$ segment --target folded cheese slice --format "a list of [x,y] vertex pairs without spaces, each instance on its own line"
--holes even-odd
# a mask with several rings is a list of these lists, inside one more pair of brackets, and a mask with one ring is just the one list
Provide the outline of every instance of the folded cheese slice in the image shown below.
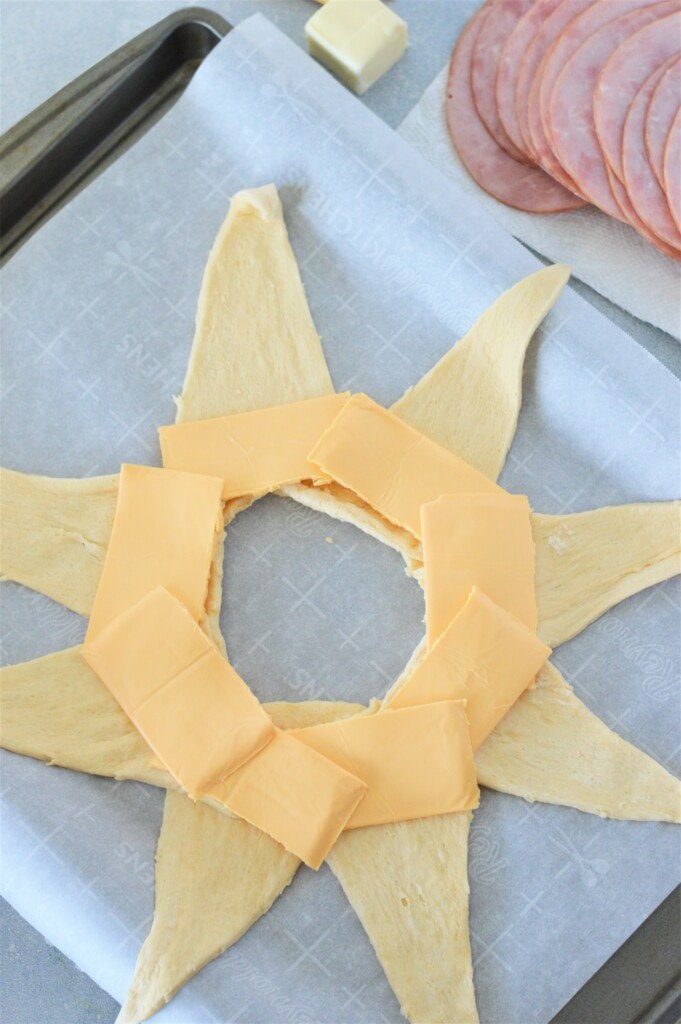
[[430,649],[424,659],[408,677],[387,694],[384,705],[391,709],[405,708],[437,701],[464,699],[473,750],[477,749],[534,679],[551,652],[523,623],[493,602],[477,588],[472,589],[463,607]]
[[477,470],[363,394],[356,394],[349,400],[309,454],[309,459],[326,474],[353,492],[391,522],[407,530],[418,539],[421,535],[420,506],[444,494],[479,492],[498,493],[502,490]]
[[270,743],[236,772],[212,789],[208,800],[224,807],[266,833],[315,870],[319,867],[345,826],[366,791],[366,784],[342,766],[295,738],[294,732],[276,729]]
[[312,479],[320,473],[308,460],[308,453],[348,400],[348,393],[328,395],[238,414],[162,427],[159,431],[164,467],[219,477],[223,480],[222,498],[228,500],[245,495],[261,495],[285,485]]
[[479,795],[464,702],[447,700],[406,709],[359,716],[326,724],[291,730],[290,734],[367,783],[367,792],[345,826],[349,829],[408,820],[478,807]]
[[158,587],[123,613],[84,646],[82,655],[108,688],[166,768],[191,796],[202,795],[264,747],[274,735],[273,723],[247,685],[217,651],[183,605],[165,589]]
[[212,559],[223,524],[221,495],[222,481],[218,478],[137,465],[122,465],[114,523],[88,626],[87,641],[93,640],[106,625],[156,587],[163,586],[184,604],[193,618],[199,620],[203,614]]
[[497,604],[513,614],[531,630],[537,630],[537,610],[535,592],[535,553],[529,504],[526,497],[511,495],[501,490],[497,493],[447,495],[424,505],[421,510],[427,635],[429,647],[440,636],[463,606],[473,586],[477,586]]

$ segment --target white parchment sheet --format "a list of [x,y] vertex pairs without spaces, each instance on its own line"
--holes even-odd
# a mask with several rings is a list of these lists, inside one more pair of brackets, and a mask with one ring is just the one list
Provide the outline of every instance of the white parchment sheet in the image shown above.
[[[236,189],[275,181],[280,191],[293,244],[336,387],[365,390],[382,403],[392,402],[444,353],[501,291],[537,267],[534,258],[264,19],[256,16],[231,33],[206,61],[179,104],[137,145],[39,231],[3,271],[3,462],[24,471],[69,477],[114,472],[122,460],[159,463],[156,426],[172,421],[188,355],[200,280],[210,246]],[[673,826],[605,821],[582,813],[485,792],[471,834],[471,924],[479,1005],[485,1024],[545,1023],[670,891],[678,879],[679,845]],[[397,555],[355,530],[273,496],[240,515],[227,537],[223,625],[234,664],[262,699],[369,698],[386,690],[422,635],[423,597]],[[677,490],[678,384],[651,357],[572,292],[564,294],[529,350],[519,430],[502,481],[544,511],[580,510],[615,502],[672,498]],[[124,995],[153,907],[153,859],[164,795],[146,786],[84,776],[7,753],[3,758],[2,894],[38,929],[119,1000]],[[237,945],[203,971],[157,1016],[160,1022],[398,1022],[399,1009],[369,943],[328,868],[302,871],[272,909]],[[558,651],[555,659],[584,700],[611,726],[678,773],[678,587],[672,582],[630,599]],[[69,646],[83,638],[85,622],[42,597],[10,584],[3,588],[4,662],[16,662]]]

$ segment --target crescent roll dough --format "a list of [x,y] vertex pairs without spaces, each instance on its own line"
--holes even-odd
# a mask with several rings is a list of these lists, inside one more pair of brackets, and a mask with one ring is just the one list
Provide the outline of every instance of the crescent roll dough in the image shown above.
[[464,812],[382,826],[372,826],[343,833],[327,858],[370,939],[405,1016],[414,1024],[451,1021],[457,1024],[474,1024],[477,1020],[468,923],[467,851],[471,812]]
[[[273,185],[237,194],[209,256],[201,290],[195,335],[176,422],[250,410],[330,393],[332,384],[286,232],[280,201]],[[413,1022],[477,1022],[468,931],[467,840],[471,814],[461,813],[344,833],[328,858],[374,947],[406,1015]],[[168,792],[157,858],[155,915],[119,1023],[132,1024],[157,1011],[197,970],[240,937],[290,882],[299,862],[260,831],[176,792]],[[531,799],[562,803],[609,816],[679,820],[679,784],[652,760],[616,736],[582,705],[557,671],[547,665],[536,687],[523,696],[476,754],[481,783]],[[502,295],[450,352],[392,407],[407,421],[496,480],[512,440],[520,408],[523,358],[530,338],[566,284],[568,269],[558,266],[538,271]],[[632,506],[567,517],[533,517],[537,555],[537,595],[543,639],[554,645],[568,638],[617,601],[678,571],[678,532],[668,506]],[[77,770],[171,787],[172,779],[153,764],[148,747],[75,648],[2,671],[2,742],[6,748]],[[86,616],[92,603],[115,510],[117,479],[56,480],[2,472],[2,576],[34,588]],[[280,492],[356,526],[401,551],[409,571],[418,572],[422,557],[418,543],[334,483],[321,489],[296,484]],[[276,722],[284,728],[363,712],[354,704],[267,705]],[[224,652],[218,616],[222,590],[222,546],[213,562],[204,628]],[[247,496],[225,507],[226,522],[251,501]]]
[[0,469],[0,522],[2,526],[0,549],[0,574],[3,579],[11,580],[43,593],[81,615],[88,615],[93,601],[112,527],[118,491],[118,475],[81,479],[56,479]]
[[491,479],[496,480],[502,469],[515,432],[522,398],[522,376],[525,353],[535,331],[559,297],[569,278],[569,267],[554,264],[533,273],[502,294],[479,318],[468,332],[423,378],[392,406],[392,411],[430,438],[470,463]]
[[479,784],[530,800],[565,805],[600,816],[618,819],[680,822],[681,818],[681,783],[650,757],[614,733],[580,701],[556,667],[549,662],[540,673],[535,687],[525,692],[475,754]]
[[606,507],[582,513],[555,516],[533,513],[532,526],[536,549],[536,573],[535,582],[540,624],[539,633],[544,642],[553,648],[572,638],[607,610],[626,598],[681,571],[681,504],[677,501]]

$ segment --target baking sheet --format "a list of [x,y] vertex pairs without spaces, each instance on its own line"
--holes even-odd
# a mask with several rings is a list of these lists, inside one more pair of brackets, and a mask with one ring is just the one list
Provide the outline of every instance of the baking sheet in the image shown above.
[[[121,461],[159,462],[155,426],[172,421],[190,346],[196,300],[206,256],[234,190],[274,180],[280,190],[292,239],[336,388],[363,389],[387,404],[418,379],[502,290],[538,266],[532,256],[259,15],[243,23],[209,56],[176,108],[137,145],[37,233],[2,271],[4,463],[25,471],[78,476],[116,471]],[[486,791],[471,834],[471,924],[479,1008],[484,1022],[546,1022],[671,890],[678,880],[679,842],[672,826],[604,821],[569,809],[535,805]],[[222,623],[233,661],[261,699],[366,699],[387,689],[422,635],[423,597],[395,554],[351,528],[272,496],[241,515],[228,533]],[[677,485],[678,384],[655,360],[574,294],[564,294],[529,350],[519,429],[502,481],[545,512],[574,511],[620,501],[673,498]],[[153,908],[153,858],[164,796],[146,786],[83,776],[3,753],[2,893],[28,920],[119,1000],[124,996]],[[359,925],[328,868],[316,874],[303,869],[273,908],[236,946],[206,968],[158,1016],[158,1021],[357,1022],[398,1021],[399,1008]],[[557,653],[555,659],[582,697],[609,725],[678,773],[679,585],[672,581],[626,601]],[[84,634],[84,621],[40,596],[9,584],[2,589],[3,661],[13,663],[76,643]]]

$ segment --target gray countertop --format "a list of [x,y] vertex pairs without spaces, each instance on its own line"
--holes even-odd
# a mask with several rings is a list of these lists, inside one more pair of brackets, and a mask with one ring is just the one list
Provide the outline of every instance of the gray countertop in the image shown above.
[[[3,62],[0,71],[0,129],[5,130],[97,61],[164,16],[184,5],[170,0],[4,0],[0,5]],[[56,950],[50,946],[4,902],[0,900],[0,1018],[12,1024],[87,1024],[114,1021],[119,1006]],[[391,126],[397,127],[449,57],[459,27],[477,5],[477,0],[393,0],[392,7],[409,23],[410,47],[402,61],[369,91],[362,100]],[[311,0],[224,0],[206,3],[234,25],[257,10],[264,13],[298,44],[304,45],[303,25],[317,7]],[[666,334],[635,319],[579,283],[574,286],[592,303],[668,366],[677,376],[681,376],[681,346]]]

